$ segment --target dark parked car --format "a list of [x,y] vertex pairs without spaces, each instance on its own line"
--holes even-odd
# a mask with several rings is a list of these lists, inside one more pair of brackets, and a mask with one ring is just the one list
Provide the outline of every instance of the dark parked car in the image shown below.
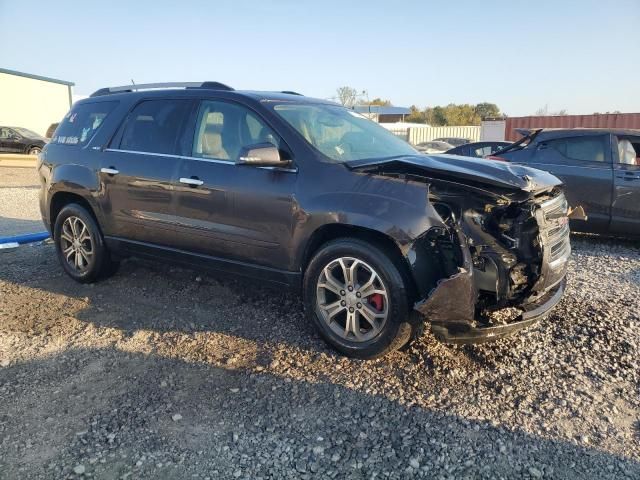
[[[324,339],[342,353],[362,358],[377,357],[408,342],[426,318],[437,337],[446,342],[472,342],[498,338],[545,316],[561,298],[570,250],[565,201],[560,181],[549,173],[499,162],[420,155],[414,148],[375,123],[339,105],[290,93],[240,92],[214,82],[191,84],[172,84],[106,88],[75,104],[41,154],[38,169],[42,184],[40,202],[43,219],[54,238],[58,256],[65,271],[78,282],[90,282],[113,272],[121,256],[141,255],[245,276],[302,289],[306,312]],[[492,324],[488,312],[514,306],[522,312],[510,322]]]
[[509,146],[513,142],[493,141],[485,141],[481,142],[472,142],[450,149],[444,153],[472,157],[483,158],[494,154],[505,147]]
[[431,141],[427,142],[423,142],[415,145],[416,150],[422,153],[429,154],[439,153],[443,153],[451,149],[452,145],[445,142],[437,141]]
[[47,142],[47,139],[36,133],[25,128],[17,127],[0,127],[0,153],[15,153],[35,155],[39,154]]
[[568,129],[546,130],[521,130],[525,137],[497,155],[508,161],[545,170],[555,175],[565,183],[567,200],[572,207],[582,206],[587,216],[586,220],[572,220],[572,230],[628,236],[640,236],[640,130],[592,129]]
[[455,137],[440,137],[442,138],[437,138],[432,141],[444,142],[449,144],[455,147],[469,143],[473,140],[469,139]]

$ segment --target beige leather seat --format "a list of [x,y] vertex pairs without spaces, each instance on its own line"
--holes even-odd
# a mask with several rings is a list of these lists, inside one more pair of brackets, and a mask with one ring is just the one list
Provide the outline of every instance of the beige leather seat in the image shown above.
[[618,141],[619,162],[620,164],[636,165],[636,153],[634,148],[631,142],[627,139],[622,139]]
[[201,152],[204,157],[226,160],[231,159],[222,144],[222,136],[219,127],[212,125],[207,125],[203,134],[202,139]]

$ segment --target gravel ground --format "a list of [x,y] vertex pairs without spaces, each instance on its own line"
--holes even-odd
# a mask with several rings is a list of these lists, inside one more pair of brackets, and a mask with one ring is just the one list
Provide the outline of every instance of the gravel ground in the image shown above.
[[44,231],[38,204],[38,192],[39,186],[35,170],[31,168],[12,168],[0,167],[0,237]]
[[[347,359],[329,351],[304,319],[300,300],[293,294],[136,259],[126,260],[115,277],[94,285],[77,285],[61,271],[51,245],[31,246],[0,255],[0,478],[214,478],[334,478],[343,479],[398,478],[640,478],[640,246],[629,242],[574,235],[569,287],[565,298],[549,319],[514,337],[481,346],[446,346],[426,332],[412,347],[371,363]],[[17,211],[28,211],[33,206],[15,204]],[[8,212],[1,217],[16,218],[23,214]],[[32,201],[25,189],[23,202]]]

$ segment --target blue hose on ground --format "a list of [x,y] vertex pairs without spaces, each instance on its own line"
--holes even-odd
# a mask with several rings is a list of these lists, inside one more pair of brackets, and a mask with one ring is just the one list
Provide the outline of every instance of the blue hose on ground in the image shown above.
[[40,232],[38,233],[34,233],[14,236],[8,237],[0,237],[0,245],[7,244],[19,244],[17,245],[42,241],[46,239],[50,236],[48,232]]

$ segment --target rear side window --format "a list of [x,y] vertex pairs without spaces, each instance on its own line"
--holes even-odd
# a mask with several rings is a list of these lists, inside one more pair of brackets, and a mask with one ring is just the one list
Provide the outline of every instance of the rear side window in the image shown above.
[[137,105],[127,118],[123,131],[119,148],[123,150],[154,153],[175,154],[182,127],[189,113],[190,105],[189,100],[177,100],[167,99],[165,100],[147,100]]
[[605,162],[605,140],[603,136],[595,137],[584,136],[586,137],[578,137],[550,140],[541,144],[556,150],[565,157],[573,160],[597,162]]
[[90,141],[103,123],[106,118],[116,106],[118,102],[114,101],[104,102],[86,103],[75,106],[68,112],[58,127],[55,131],[54,135],[51,139],[51,143],[78,146],[84,146]]

